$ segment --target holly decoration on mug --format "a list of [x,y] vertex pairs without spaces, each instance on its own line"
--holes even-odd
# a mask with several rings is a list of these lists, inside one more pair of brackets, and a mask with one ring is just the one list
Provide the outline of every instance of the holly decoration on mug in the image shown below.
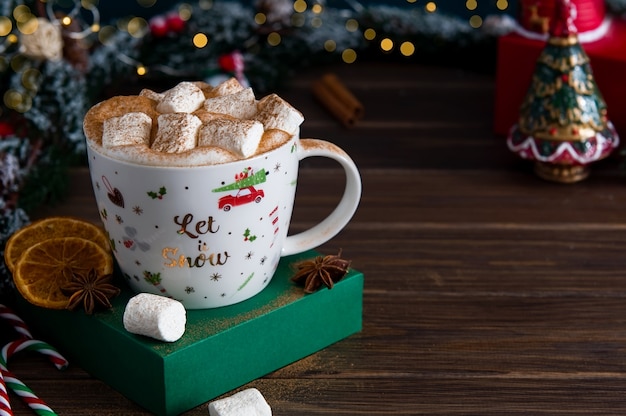
[[152,191],[148,191],[147,194],[149,196],[153,199],[157,199],[162,200],[164,195],[167,193],[166,188],[161,186],[157,192]]

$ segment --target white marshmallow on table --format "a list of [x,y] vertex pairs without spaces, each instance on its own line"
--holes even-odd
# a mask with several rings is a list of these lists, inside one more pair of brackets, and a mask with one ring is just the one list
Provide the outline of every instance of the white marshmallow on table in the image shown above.
[[167,342],[174,342],[181,338],[185,331],[186,319],[186,312],[182,303],[176,300],[153,294],[147,293],[141,293],[131,298],[126,306],[123,317],[124,328],[128,331],[135,334],[147,336],[159,340]]
[[225,117],[208,121],[199,129],[198,138],[198,147],[207,146],[215,146],[223,148],[244,158],[246,158],[254,154],[257,149],[264,132],[263,126],[260,122],[252,120],[242,120]]
[[202,90],[194,83],[184,81],[163,93],[163,96],[156,108],[157,111],[161,113],[179,113],[181,112],[190,113],[200,108],[205,99],[205,96]]
[[260,392],[254,388],[249,388],[226,398],[220,399],[209,403],[208,407],[210,416],[271,416],[272,412],[270,407]]
[[102,145],[106,148],[129,145],[135,145],[140,144],[149,145],[152,122],[151,117],[142,112],[130,112],[118,117],[114,117],[104,120],[103,124]]
[[203,105],[204,110],[214,113],[225,114],[241,119],[251,119],[256,113],[257,109],[256,100],[252,88],[247,88],[238,92],[227,95],[214,97],[206,99]]
[[259,100],[258,105],[259,112],[254,118],[262,123],[266,130],[275,129],[279,129],[293,135],[297,132],[299,127],[304,120],[302,113],[296,109],[287,102],[275,94],[271,94]]
[[195,148],[197,144],[198,131],[202,123],[198,117],[192,114],[184,113],[172,113],[168,114],[160,114],[157,120],[158,126],[155,139],[151,146],[152,149],[158,152],[169,153],[179,153],[190,150]]

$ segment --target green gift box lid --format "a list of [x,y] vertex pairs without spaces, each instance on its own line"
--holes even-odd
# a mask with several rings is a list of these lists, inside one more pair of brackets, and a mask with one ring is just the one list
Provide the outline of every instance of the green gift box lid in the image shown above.
[[177,415],[318,351],[362,329],[362,316],[363,274],[353,269],[331,289],[324,288],[312,294],[307,294],[290,280],[293,273],[291,265],[295,262],[312,258],[320,254],[314,251],[282,258],[272,280],[262,292],[250,299],[234,305],[213,309],[187,311],[187,321],[184,336],[173,344],[130,333],[124,329],[122,318],[126,303],[135,294],[128,288],[112,300],[113,309],[88,315],[81,311],[51,310],[34,306],[23,300],[18,303],[17,308],[24,319],[37,331],[38,337],[54,346],[67,357],[71,365],[77,365],[153,413],[166,416]]

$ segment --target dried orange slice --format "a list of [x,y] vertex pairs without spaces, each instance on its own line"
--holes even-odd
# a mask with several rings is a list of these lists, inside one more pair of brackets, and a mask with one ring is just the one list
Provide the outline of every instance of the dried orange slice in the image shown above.
[[18,259],[28,248],[42,241],[50,238],[65,237],[80,237],[95,242],[108,252],[110,252],[110,248],[107,236],[103,229],[88,221],[72,217],[55,216],[36,221],[16,231],[7,241],[4,256],[8,269],[13,272]]
[[61,289],[70,283],[74,274],[86,275],[93,268],[99,276],[113,273],[113,260],[111,255],[99,245],[87,239],[76,237],[63,237],[46,239],[26,249],[15,265],[13,277],[16,288],[26,300],[35,305],[53,309],[64,309],[68,306],[69,297]]

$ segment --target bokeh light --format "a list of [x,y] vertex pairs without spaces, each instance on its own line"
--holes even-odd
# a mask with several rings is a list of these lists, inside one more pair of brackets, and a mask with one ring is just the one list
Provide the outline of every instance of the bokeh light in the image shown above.
[[99,30],[98,35],[98,41],[104,45],[107,45],[113,38],[116,32],[116,28],[112,26],[104,26]]
[[210,10],[213,6],[213,0],[200,0],[198,3],[200,8],[203,10]]
[[465,4],[467,9],[472,11],[476,9],[478,5],[477,2],[477,0],[467,0]]
[[376,38],[376,32],[374,29],[370,28],[367,28],[363,33],[364,38],[369,41],[371,41]]
[[179,17],[184,21],[188,21],[191,17],[193,10],[191,5],[189,4],[184,3],[179,6],[178,11]]
[[28,58],[21,54],[17,54],[19,55],[15,55],[11,58],[10,63],[11,68],[14,72],[18,73],[26,69],[27,69],[30,64]]
[[254,18],[256,24],[261,25],[265,24],[267,20],[267,18],[265,14],[263,13],[257,13]]
[[87,10],[92,10],[92,9],[97,7],[98,3],[98,0],[81,0],[81,7],[85,8]]
[[345,27],[348,32],[354,32],[359,29],[359,24],[357,20],[355,19],[348,19],[345,24]]
[[292,14],[291,22],[294,27],[303,27],[306,21],[305,16],[302,14],[294,14],[293,16]]
[[20,6],[15,7],[13,11],[13,15],[14,19],[18,22],[23,22],[30,19],[32,16],[32,14],[30,10],[27,6],[23,5],[18,5]]
[[144,18],[138,17],[133,17],[128,21],[127,30],[130,35],[136,38],[140,38],[144,36],[147,32],[148,28],[148,22]]
[[400,46],[400,50],[401,54],[408,57],[409,56],[413,55],[415,52],[415,47],[413,43],[408,41],[404,41]]
[[482,26],[483,20],[479,15],[474,15],[470,17],[469,22],[470,26],[473,28],[479,28]]
[[307,5],[306,1],[302,0],[296,0],[293,5],[293,9],[298,13],[302,13],[307,10]]
[[27,20],[21,20],[17,21],[17,25],[18,29],[22,34],[26,35],[33,34],[37,29],[39,25],[39,22],[35,16],[31,15]]
[[328,52],[334,52],[336,49],[336,42],[333,40],[326,40],[324,43],[324,49]]
[[3,97],[4,104],[10,109],[17,109],[20,105],[23,100],[23,96],[19,91],[12,89],[8,89],[5,93]]
[[196,33],[198,34],[194,35],[193,40],[192,40],[195,47],[199,48],[203,48],[207,46],[208,42],[208,36],[203,33]]
[[436,3],[431,1],[432,2],[428,2],[425,6],[425,9],[426,11],[431,13],[435,12],[437,8]]
[[319,17],[315,17],[311,19],[311,26],[315,28],[317,28],[321,27],[323,23],[321,18]]
[[28,90],[33,91],[37,91],[41,77],[41,74],[39,70],[35,68],[29,68],[22,73],[21,80],[22,85]]
[[356,52],[352,49],[347,49],[342,52],[342,60],[346,63],[350,64],[355,62],[357,58],[357,56]]
[[273,32],[269,34],[267,38],[267,43],[271,46],[276,46],[280,44],[282,40],[281,35],[276,32]]
[[12,22],[8,17],[4,16],[0,16],[0,36],[4,37],[8,35],[12,31],[13,27]]
[[394,43],[392,40],[388,38],[383,38],[380,43],[380,47],[383,51],[388,52],[390,52],[393,48],[394,47]]

